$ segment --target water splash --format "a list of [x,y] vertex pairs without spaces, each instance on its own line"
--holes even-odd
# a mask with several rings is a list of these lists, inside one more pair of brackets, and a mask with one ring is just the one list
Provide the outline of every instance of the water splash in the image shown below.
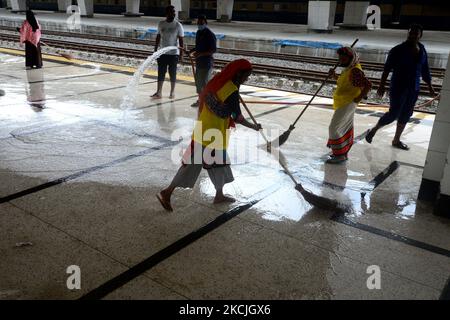
[[125,90],[125,94],[120,106],[121,110],[126,111],[135,105],[137,86],[138,88],[139,81],[145,70],[149,68],[152,63],[163,54],[175,49],[176,51],[177,47],[175,46],[169,46],[171,47],[166,47],[159,50],[155,52],[150,56],[140,65],[138,69],[134,74],[132,78],[129,82]]

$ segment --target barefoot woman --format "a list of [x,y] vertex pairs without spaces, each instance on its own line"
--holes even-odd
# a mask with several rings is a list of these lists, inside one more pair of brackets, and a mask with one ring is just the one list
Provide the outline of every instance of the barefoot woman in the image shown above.
[[156,196],[166,210],[172,211],[170,199],[174,189],[178,187],[189,188],[193,187],[202,169],[205,168],[216,190],[214,204],[227,201],[231,203],[234,199],[223,194],[223,186],[234,180],[226,150],[228,145],[229,129],[235,122],[255,130],[261,129],[260,125],[254,125],[245,120],[241,113],[239,102],[239,88],[248,78],[252,70],[252,66],[250,62],[244,59],[240,59],[231,62],[218,74],[210,81],[200,95],[200,103],[199,116],[195,126],[190,147],[186,151],[183,157],[182,164],[170,185]]

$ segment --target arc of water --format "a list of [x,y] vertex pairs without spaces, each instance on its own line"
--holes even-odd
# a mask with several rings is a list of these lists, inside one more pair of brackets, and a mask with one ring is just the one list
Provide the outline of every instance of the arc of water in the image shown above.
[[138,69],[134,74],[132,78],[127,85],[124,96],[121,103],[120,108],[125,111],[129,109],[135,105],[136,93],[137,89],[140,79],[144,73],[151,65],[158,58],[162,55],[170,51],[179,49],[175,46],[168,46],[170,47],[165,47],[155,52],[150,56],[140,65]]

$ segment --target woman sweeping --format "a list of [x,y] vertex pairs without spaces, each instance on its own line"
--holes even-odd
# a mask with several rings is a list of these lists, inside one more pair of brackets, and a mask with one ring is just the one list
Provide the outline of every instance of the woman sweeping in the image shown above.
[[345,68],[341,74],[337,76],[334,70],[330,70],[330,74],[337,80],[337,86],[333,96],[333,107],[335,111],[329,126],[329,138],[327,146],[332,149],[332,154],[326,162],[334,164],[340,163],[348,159],[347,155],[353,143],[353,138],[354,134],[353,127],[354,113],[359,101],[366,97],[371,87],[370,81],[366,78],[359,62],[359,57],[355,50],[349,47],[343,47],[337,50],[340,66]]
[[40,26],[31,10],[26,10],[26,18],[21,27],[22,28],[18,28],[20,35],[20,42],[25,44],[25,64],[27,69],[36,68],[42,68],[42,59],[40,43],[41,34],[41,30]]
[[260,130],[262,126],[250,123],[242,116],[239,104],[239,88],[248,78],[252,71],[252,66],[250,62],[244,59],[240,59],[231,62],[208,83],[200,95],[199,112],[198,120],[195,125],[190,146],[183,155],[182,164],[170,185],[156,196],[167,211],[173,211],[170,200],[174,189],[178,187],[189,188],[193,187],[202,169],[205,168],[216,190],[214,203],[231,202],[236,200],[223,194],[223,186],[234,180],[231,169],[227,149],[229,137],[229,128],[234,126],[235,122],[255,130]]

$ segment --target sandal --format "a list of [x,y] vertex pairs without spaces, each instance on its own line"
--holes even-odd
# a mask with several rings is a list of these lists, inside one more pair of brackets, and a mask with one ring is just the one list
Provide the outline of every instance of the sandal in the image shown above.
[[409,145],[404,144],[404,143],[400,141],[396,143],[393,142],[392,145],[393,147],[403,150],[407,150],[411,149],[407,146]]
[[151,98],[154,99],[161,99],[162,97],[160,94],[156,93],[152,95]]
[[166,202],[162,196],[161,193],[158,193],[156,196],[159,201],[165,210],[169,211],[173,211],[173,209],[170,203],[171,202]]
[[347,156],[333,156],[333,155],[329,157],[325,162],[329,164],[339,164],[348,160]]
[[374,132],[373,134],[373,130],[370,129],[366,132],[365,139],[370,145],[372,142],[373,138],[375,134]]

